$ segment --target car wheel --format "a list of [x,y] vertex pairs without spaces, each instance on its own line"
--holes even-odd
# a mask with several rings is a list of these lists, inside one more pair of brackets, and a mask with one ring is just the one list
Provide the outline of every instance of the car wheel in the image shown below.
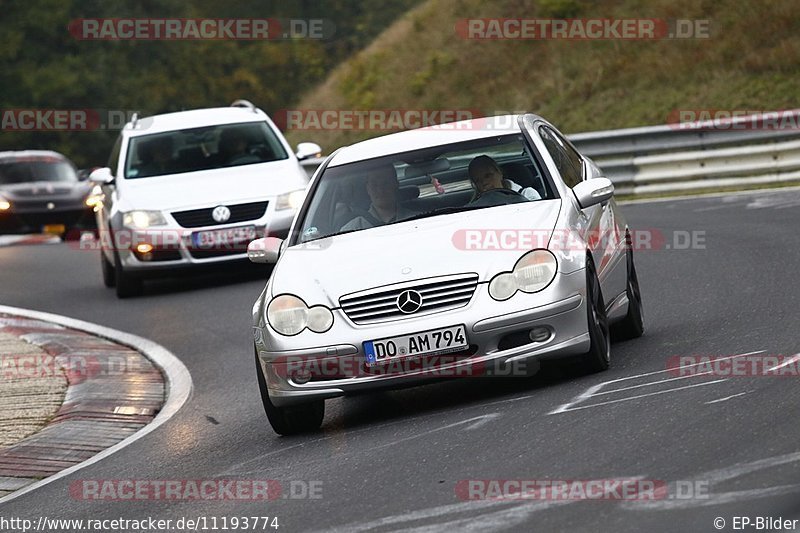
[[101,263],[101,268],[104,286],[108,288],[113,288],[116,283],[116,279],[114,266],[109,262],[105,255],[101,249],[100,253]]
[[615,337],[623,340],[637,338],[643,335],[644,329],[643,309],[638,279],[633,259],[632,249],[629,245],[627,253],[627,284],[626,291],[629,304],[627,313],[624,319],[614,326],[614,331]]
[[582,357],[583,367],[590,372],[599,372],[608,369],[610,362],[610,332],[603,298],[598,277],[592,262],[587,260],[586,273],[587,277],[586,282],[588,329],[590,340],[590,350]]
[[280,435],[288,436],[300,433],[317,431],[321,426],[324,415],[324,400],[318,400],[307,403],[282,407],[275,406],[269,397],[266,381],[256,352],[256,368],[259,388],[265,412],[274,431]]
[[125,272],[122,267],[118,253],[114,252],[114,266],[116,286],[116,291],[117,297],[121,299],[140,295],[143,290],[143,283],[141,279]]

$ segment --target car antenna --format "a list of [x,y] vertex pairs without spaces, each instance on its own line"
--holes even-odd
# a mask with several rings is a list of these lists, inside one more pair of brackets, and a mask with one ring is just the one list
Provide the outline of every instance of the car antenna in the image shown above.
[[131,124],[132,128],[135,128],[138,122],[139,116],[138,117],[138,112],[134,112],[131,118]]

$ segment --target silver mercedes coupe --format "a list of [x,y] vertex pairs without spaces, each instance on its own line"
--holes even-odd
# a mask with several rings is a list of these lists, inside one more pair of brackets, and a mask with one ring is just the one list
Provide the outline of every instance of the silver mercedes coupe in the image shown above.
[[613,197],[614,185],[552,125],[533,113],[470,120],[382,136],[339,149],[318,167],[285,241],[273,237],[251,241],[247,253],[253,263],[275,263],[270,277],[253,310],[256,368],[266,414],[275,432],[286,435],[320,428],[326,399],[382,388],[406,386],[444,378],[532,374],[542,360],[571,359],[588,371],[603,371],[610,365],[612,329],[616,337],[634,338],[643,334],[642,304],[633,257],[632,234]]

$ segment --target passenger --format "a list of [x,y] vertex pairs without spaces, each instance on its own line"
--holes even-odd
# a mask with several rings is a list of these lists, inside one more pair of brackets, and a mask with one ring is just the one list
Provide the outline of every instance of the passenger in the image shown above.
[[[469,175],[476,191],[476,195],[471,202],[476,202],[483,194],[493,190],[502,189],[509,190],[518,193],[526,200],[530,201],[542,199],[539,193],[532,187],[523,187],[516,183],[508,179],[504,178],[503,173],[495,161],[491,157],[483,155],[475,158],[471,161],[468,170]],[[505,195],[506,199],[505,203],[518,203],[518,200],[512,200],[513,196],[509,195]]]

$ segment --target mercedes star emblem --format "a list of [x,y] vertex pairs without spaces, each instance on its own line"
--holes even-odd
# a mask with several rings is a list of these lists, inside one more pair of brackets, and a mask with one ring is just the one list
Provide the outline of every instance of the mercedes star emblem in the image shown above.
[[225,206],[221,205],[214,208],[212,212],[212,216],[213,220],[219,223],[223,223],[229,220],[231,215],[230,209]]
[[409,314],[413,313],[419,310],[422,305],[423,300],[421,294],[413,290],[405,290],[397,297],[397,307],[402,313]]

